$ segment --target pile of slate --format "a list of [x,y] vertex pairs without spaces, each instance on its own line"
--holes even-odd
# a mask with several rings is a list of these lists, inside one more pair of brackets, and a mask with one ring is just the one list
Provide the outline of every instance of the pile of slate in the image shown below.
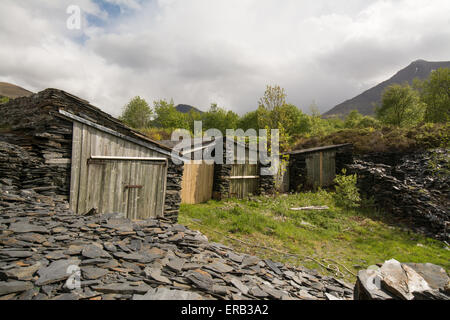
[[190,300],[205,299],[353,299],[353,287],[340,280],[320,275],[314,271],[303,268],[294,267],[244,254],[240,254],[221,244],[209,242],[204,235],[178,224],[171,224],[163,220],[130,221],[117,214],[97,215],[94,209],[85,215],[74,215],[68,208],[67,202],[27,190],[17,190],[3,179],[0,183],[0,299],[66,300],[149,299],[186,299]]
[[[67,185],[68,181],[65,181],[67,175],[68,167],[67,163],[54,165],[46,164],[43,159],[34,152],[18,145],[8,143],[4,141],[0,141],[0,177],[6,179],[4,183],[12,184],[23,188],[30,189],[45,195],[55,196],[57,194],[68,194],[67,190],[59,186]],[[5,134],[2,139],[7,137]]]
[[424,264],[412,263],[401,263],[393,259],[379,266],[373,266],[365,270],[359,271],[354,292],[354,296],[355,300],[450,300],[450,279],[445,271],[442,267],[428,263]]
[[448,209],[450,205],[450,177],[448,173],[449,155],[447,150],[437,150],[413,155],[408,155],[402,158],[396,166],[357,160],[353,164],[348,166],[349,172],[358,176],[358,186],[363,193],[374,198],[378,205],[399,218],[416,231],[441,240],[450,240],[450,213]]

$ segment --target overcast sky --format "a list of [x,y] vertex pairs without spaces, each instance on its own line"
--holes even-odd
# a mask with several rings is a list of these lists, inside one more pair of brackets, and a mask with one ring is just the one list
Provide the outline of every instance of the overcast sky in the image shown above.
[[[14,83],[35,92],[51,87],[62,89],[88,100],[93,104],[116,116],[131,98],[138,95],[150,102],[164,98],[178,103],[191,104],[204,111],[214,102],[241,115],[256,108],[258,99],[263,95],[266,84],[277,84],[285,88],[290,102],[305,111],[314,100],[322,112],[386,79],[418,58],[433,61],[450,60],[450,0],[318,0],[312,1],[290,0],[90,0],[0,0],[0,80]],[[80,30],[69,30],[66,21],[70,16],[66,11],[69,5],[78,5],[83,16]]]

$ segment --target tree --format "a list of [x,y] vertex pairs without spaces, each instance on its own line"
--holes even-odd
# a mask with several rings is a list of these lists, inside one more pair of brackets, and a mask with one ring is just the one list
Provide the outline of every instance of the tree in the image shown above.
[[154,102],[154,108],[156,116],[155,120],[153,122],[154,127],[169,129],[184,129],[189,130],[190,126],[187,115],[178,111],[174,105],[172,100],[169,104],[166,100],[162,99]]
[[239,116],[232,111],[227,111],[226,109],[219,107],[214,103],[212,103],[209,111],[203,114],[203,129],[206,130],[214,128],[220,130],[224,136],[226,133],[226,129],[236,129],[238,124]]
[[352,110],[346,117],[345,119],[345,123],[344,124],[345,128],[356,128],[358,127],[360,122],[363,118],[363,115],[356,110]]
[[258,124],[258,113],[255,109],[255,111],[249,112],[244,115],[239,119],[237,127],[242,129],[245,131],[249,129],[254,129],[258,131],[260,128]]
[[266,88],[264,95],[259,101],[259,106],[269,111],[273,110],[275,107],[279,107],[284,105],[285,103],[286,105],[286,94],[284,89],[277,85],[273,86],[267,85]]
[[119,119],[129,126],[133,128],[139,129],[148,127],[150,125],[151,119],[153,113],[147,102],[143,99],[138,96],[136,96],[125,106],[121,116],[120,115]]
[[425,109],[425,105],[420,100],[419,94],[408,84],[406,83],[402,85],[395,84],[388,87],[384,92],[382,98],[381,106],[376,108],[376,117],[384,124],[399,126],[399,127],[412,125],[422,121]]
[[436,123],[447,123],[450,119],[450,68],[441,68],[432,72],[429,78],[421,83],[420,93],[421,99],[427,106],[425,113],[425,121]]
[[358,128],[379,127],[379,121],[369,116],[364,116],[356,110],[352,110],[347,116],[344,123],[344,127],[349,129]]
[[195,121],[202,121],[203,117],[201,113],[192,109],[186,114],[186,118],[189,125],[189,129],[193,134],[194,130],[194,127]]

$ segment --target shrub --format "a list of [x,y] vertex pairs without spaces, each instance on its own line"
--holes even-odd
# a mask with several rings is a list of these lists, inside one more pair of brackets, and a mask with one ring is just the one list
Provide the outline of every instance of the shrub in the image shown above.
[[334,198],[337,205],[347,208],[347,209],[352,208],[359,207],[361,199],[360,196],[359,191],[356,185],[357,181],[357,177],[356,174],[352,175],[346,175],[346,169],[342,169],[342,175],[337,175],[334,181],[336,184],[336,191],[334,195]]
[[9,98],[7,97],[0,96],[0,104],[7,103],[9,100]]
[[170,140],[172,131],[173,130],[161,128],[143,128],[145,129],[140,129],[139,131],[146,136],[151,139],[159,141],[160,140]]
[[342,129],[327,136],[308,138],[304,137],[298,138],[292,149],[294,150],[310,148],[335,144],[352,143],[354,147],[354,154],[362,154],[374,152],[407,152],[441,147],[442,148],[448,148],[450,141],[450,124],[437,124],[427,123],[410,128],[399,128],[387,126],[378,129],[374,128],[352,129]]

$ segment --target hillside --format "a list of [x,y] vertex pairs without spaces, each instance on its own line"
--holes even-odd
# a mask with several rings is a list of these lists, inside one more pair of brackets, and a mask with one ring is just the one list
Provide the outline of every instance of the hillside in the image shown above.
[[178,111],[182,113],[188,113],[192,110],[196,112],[203,113],[203,112],[196,108],[192,106],[184,104],[178,104],[176,107],[177,111]]
[[351,111],[356,109],[363,115],[374,115],[374,104],[380,103],[383,90],[390,85],[397,83],[401,84],[402,83],[407,82],[411,84],[414,78],[424,79],[428,77],[432,70],[440,68],[450,68],[450,61],[440,62],[430,62],[423,60],[418,60],[411,63],[410,65],[396,73],[393,77],[373,87],[359,95],[336,106],[322,115],[325,117],[329,117],[335,115],[346,115]]
[[18,97],[29,96],[34,93],[30,91],[16,85],[9,83],[4,82],[0,82],[0,96],[7,97],[13,99]]

